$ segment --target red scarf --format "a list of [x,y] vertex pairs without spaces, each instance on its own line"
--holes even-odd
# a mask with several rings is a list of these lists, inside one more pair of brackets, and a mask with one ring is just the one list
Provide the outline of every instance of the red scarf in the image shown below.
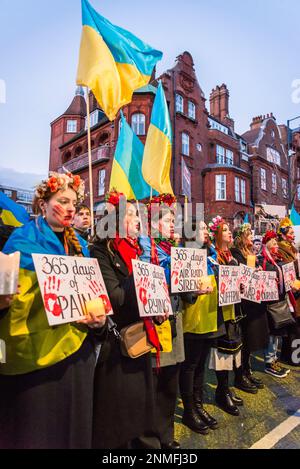
[[[142,251],[136,239],[128,238],[121,238],[117,235],[114,241],[113,245],[115,249],[120,255],[125,263],[130,274],[132,274],[132,260],[137,258],[141,255]],[[157,368],[159,368],[160,362],[160,352],[161,346],[159,340],[158,335],[153,322],[153,320],[150,316],[149,318],[141,318],[143,319],[148,339],[151,344],[156,350],[156,360]]]

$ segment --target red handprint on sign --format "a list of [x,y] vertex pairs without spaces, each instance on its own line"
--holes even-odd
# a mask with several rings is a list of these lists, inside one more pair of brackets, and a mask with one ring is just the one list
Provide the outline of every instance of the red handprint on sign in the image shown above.
[[[50,276],[44,283],[44,302],[46,310],[50,312],[54,316],[59,317],[62,313],[62,309],[60,305],[59,299],[59,295],[58,295],[61,283],[59,279],[58,278],[57,280],[55,276]],[[47,284],[48,282],[48,286],[47,288]],[[48,292],[47,290],[48,287]]]

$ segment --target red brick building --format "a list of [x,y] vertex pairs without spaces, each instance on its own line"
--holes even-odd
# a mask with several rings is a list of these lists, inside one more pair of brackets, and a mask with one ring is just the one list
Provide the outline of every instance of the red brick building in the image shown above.
[[[173,149],[171,177],[174,192],[183,202],[182,172],[184,166],[191,179],[191,202],[205,202],[205,213],[207,220],[216,214],[222,215],[234,225],[239,224],[247,214],[254,221],[255,207],[263,204],[287,207],[288,170],[286,126],[278,126],[273,115],[253,119],[250,130],[241,136],[235,133],[233,120],[229,114],[229,92],[225,84],[213,89],[210,96],[210,113],[206,107],[206,100],[195,73],[193,58],[187,51],[178,56],[174,67],[161,75],[173,128]],[[63,171],[63,167],[81,175],[85,179],[88,193],[88,168],[86,120],[86,106],[82,89],[78,88],[71,104],[65,113],[51,123],[50,170]],[[110,122],[102,112],[92,94],[90,95],[93,173],[93,186],[95,207],[104,200],[104,194],[108,189],[113,158],[119,132],[119,115],[114,122]],[[123,108],[124,115],[144,144],[150,122],[152,107],[156,91],[157,81],[153,75],[150,84],[134,93],[132,102]],[[292,158],[298,173],[293,175],[293,185],[297,188],[300,181],[300,137],[294,145],[297,150]],[[297,194],[300,201],[300,187]]]

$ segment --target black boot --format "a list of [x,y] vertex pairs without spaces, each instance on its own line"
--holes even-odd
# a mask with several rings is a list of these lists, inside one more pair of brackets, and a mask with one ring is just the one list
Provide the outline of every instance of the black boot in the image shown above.
[[201,388],[194,387],[194,399],[195,407],[202,421],[211,429],[217,429],[219,425],[218,424],[217,420],[212,417],[203,407],[203,389]]
[[233,405],[239,406],[243,406],[244,402],[243,403],[243,399],[238,396],[237,396],[233,390],[234,389],[230,389],[231,398],[233,403],[235,404]]
[[209,434],[209,428],[200,418],[195,408],[193,396],[187,395],[181,395],[182,399],[184,408],[184,412],[182,418],[182,423],[193,431],[197,433],[204,434]]
[[249,381],[257,387],[257,389],[262,389],[264,388],[264,384],[263,381],[252,373],[252,370],[248,370],[245,372],[245,376],[249,379]]
[[253,394],[257,394],[258,390],[258,388],[249,380],[247,376],[243,374],[242,376],[238,378],[236,376],[234,386],[239,389],[244,391],[245,392]]
[[217,405],[223,410],[228,413],[234,416],[238,416],[239,414],[239,410],[237,406],[234,403],[229,389],[217,388],[216,393],[216,397],[215,395]]
[[216,391],[216,397],[215,395],[217,405],[223,410],[228,413],[235,416],[239,416],[239,409],[234,403],[232,399],[228,384],[229,380],[229,372],[226,370],[222,371],[216,371],[217,381],[218,379],[218,385]]

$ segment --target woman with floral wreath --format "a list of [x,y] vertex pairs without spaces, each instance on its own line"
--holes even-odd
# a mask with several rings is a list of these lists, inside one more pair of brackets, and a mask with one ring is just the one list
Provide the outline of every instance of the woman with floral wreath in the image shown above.
[[[253,374],[250,361],[251,353],[261,351],[267,347],[269,339],[269,330],[266,310],[263,303],[257,303],[242,299],[241,305],[245,317],[241,322],[243,343],[242,352],[242,365],[240,369],[236,374],[235,381],[235,386],[245,392],[255,394],[264,387],[262,380]],[[231,249],[231,253],[240,265],[247,265],[247,260],[249,255],[254,256],[253,247],[253,236],[250,223],[244,223],[234,232],[234,245]],[[256,257],[256,266],[258,269],[258,262]]]
[[[186,293],[184,294],[170,294],[173,314],[169,317],[171,340],[171,350],[160,352],[160,366],[158,370],[155,358],[153,362],[156,407],[156,429],[163,449],[180,449],[179,443],[174,440],[174,422],[178,391],[180,366],[184,360],[184,350],[182,320],[182,300],[192,303],[196,302],[197,295]],[[141,260],[159,265],[164,268],[167,282],[170,289],[171,279],[171,248],[179,245],[178,237],[175,232],[176,198],[170,194],[162,194],[152,198],[148,206],[149,231],[151,236],[141,236],[138,241],[142,249]],[[194,430],[204,434],[208,433],[208,427],[192,408]]]
[[[231,415],[238,416],[239,412],[238,406],[243,405],[242,399],[236,396],[233,391],[229,388],[229,372],[240,368],[241,364],[241,349],[242,345],[241,334],[240,321],[242,314],[239,303],[238,305],[218,306],[217,331],[210,335],[213,340],[209,363],[209,368],[215,370],[218,382],[216,392],[216,402],[220,408]],[[222,217],[217,216],[209,224],[209,229],[211,238],[215,246],[217,254],[217,261],[219,265],[237,265],[237,261],[233,257],[230,250],[232,243],[232,234],[228,225]],[[218,277],[218,268],[215,273]]]
[[[93,437],[93,449],[132,449],[145,448],[160,449],[160,444],[153,431],[154,413],[154,400],[151,356],[150,352],[134,359],[122,354],[119,340],[111,331],[101,350],[96,369],[95,380],[94,414]],[[113,188],[106,196],[109,223],[117,229],[114,233],[109,229],[108,239],[101,239],[97,236],[91,249],[91,255],[98,260],[114,313],[112,318],[118,331],[141,320],[138,307],[133,275],[132,260],[137,259],[142,252],[137,240],[140,229],[140,220],[135,204],[128,201],[124,195]],[[145,318],[144,323],[149,341],[159,354],[160,346],[152,318]]]
[[[84,184],[80,177],[67,174],[51,173],[49,178],[36,187],[34,203],[34,211],[40,214],[36,219],[15,230],[2,251],[7,254],[20,250],[21,256],[19,283],[19,292],[14,298],[9,308],[0,312],[0,338],[6,343],[6,363],[0,364],[0,447],[15,449],[70,449],[91,447],[93,386],[95,362],[95,338],[101,337],[106,318],[96,316],[96,312],[78,323],[71,323],[51,327],[48,323],[31,253],[58,255],[88,256],[88,252],[76,236],[71,226],[77,203],[84,198]],[[58,307],[57,294],[46,285],[43,294],[47,296],[50,311]]]

